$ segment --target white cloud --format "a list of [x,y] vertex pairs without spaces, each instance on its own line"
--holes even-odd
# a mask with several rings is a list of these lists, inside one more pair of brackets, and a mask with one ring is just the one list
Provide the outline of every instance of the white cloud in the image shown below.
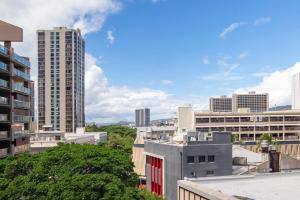
[[202,59],[202,63],[206,65],[210,63],[209,62],[208,56],[204,56]]
[[279,105],[284,105],[291,104],[291,85],[292,75],[296,73],[300,72],[300,62],[299,62],[294,65],[288,68],[283,70],[279,70],[269,73],[263,74],[259,74],[263,77],[261,82],[258,84],[250,87],[240,88],[235,91],[236,93],[240,92],[244,92],[253,91],[260,92],[269,93],[270,105],[270,106]]
[[236,30],[238,28],[245,24],[244,22],[237,22],[230,24],[228,27],[223,30],[224,31],[219,34],[219,38],[224,39],[226,39],[227,35],[232,32]]
[[[106,18],[110,15],[119,11],[123,5],[117,0],[53,0],[49,1],[35,0],[28,0],[24,1],[16,0],[2,0],[0,8],[1,20],[3,20],[23,28],[24,38],[24,43],[17,43],[13,44],[16,51],[22,55],[30,57],[32,64],[32,76],[35,80],[37,78],[36,65],[36,30],[41,29],[50,29],[56,26],[64,26],[76,28],[80,28],[83,35],[100,30]],[[14,12],[7,12],[12,10]]]
[[242,52],[241,54],[239,54],[237,58],[241,60],[247,57],[248,57],[249,53],[246,51]]
[[258,26],[271,22],[272,18],[270,17],[261,17],[263,18],[259,18],[254,21],[253,26]]
[[161,80],[161,83],[165,85],[169,85],[173,84],[173,81],[169,80]]
[[206,81],[215,80],[228,80],[230,81],[235,80],[239,80],[243,78],[241,75],[233,71],[236,69],[241,65],[238,63],[232,63],[228,61],[232,58],[229,56],[224,56],[217,60],[217,64],[219,68],[219,72],[212,74],[202,76],[201,79]]
[[107,32],[107,40],[111,46],[114,42],[115,40],[115,37],[113,36],[113,32],[114,31],[110,30],[108,31]]
[[[103,123],[122,120],[133,120],[134,112],[135,109],[141,107],[149,107],[151,110],[151,119],[174,117],[175,115],[176,107],[188,103],[195,103],[195,106],[201,107],[202,105],[198,98],[197,99],[189,98],[189,100],[180,100],[172,95],[161,90],[157,90],[148,88],[135,88],[124,86],[109,85],[108,81],[101,67],[97,66],[97,60],[89,54],[86,54],[86,105],[87,121],[94,121]],[[169,84],[169,79],[164,81]]]

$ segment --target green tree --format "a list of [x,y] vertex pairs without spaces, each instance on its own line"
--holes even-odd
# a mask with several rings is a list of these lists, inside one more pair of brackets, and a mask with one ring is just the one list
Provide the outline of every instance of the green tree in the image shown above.
[[38,199],[47,200],[57,199],[65,200],[94,199],[113,200],[117,199],[132,200],[144,199],[157,200],[161,198],[136,188],[137,180],[137,176],[133,171],[133,164],[128,154],[123,150],[112,148],[107,144],[96,145],[84,144],[86,145],[72,144],[65,144],[50,149],[45,152],[37,154],[22,154],[15,157],[10,157],[0,160],[0,199]]

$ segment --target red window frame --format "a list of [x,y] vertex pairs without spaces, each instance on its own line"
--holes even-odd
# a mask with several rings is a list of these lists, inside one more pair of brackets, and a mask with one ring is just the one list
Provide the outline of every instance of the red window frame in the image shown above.
[[150,156],[150,191],[160,196],[164,195],[163,194],[162,190],[163,188],[163,175],[162,177],[163,171],[163,160],[155,157]]

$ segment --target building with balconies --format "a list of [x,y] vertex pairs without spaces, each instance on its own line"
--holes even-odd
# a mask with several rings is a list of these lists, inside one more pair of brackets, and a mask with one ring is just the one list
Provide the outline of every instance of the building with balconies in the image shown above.
[[29,127],[30,113],[30,91],[29,87],[30,77],[30,64],[29,59],[18,55],[14,50],[11,45],[12,42],[23,42],[23,30],[20,28],[0,20],[0,42],[4,42],[0,46],[0,158],[29,150],[30,145],[29,140],[30,136],[28,131]]

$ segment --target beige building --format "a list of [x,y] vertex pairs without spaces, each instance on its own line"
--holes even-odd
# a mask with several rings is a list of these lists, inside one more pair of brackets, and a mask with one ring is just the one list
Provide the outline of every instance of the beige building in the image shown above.
[[219,97],[211,97],[209,101],[210,111],[215,112],[232,112],[232,98],[230,97],[223,96]]
[[261,94],[256,94],[256,93],[252,91],[247,94],[233,94],[232,97],[232,112],[237,112],[240,110],[246,110],[249,112],[264,112],[268,110],[269,106],[269,97],[267,93]]
[[178,131],[185,129],[189,131],[212,132],[219,131],[223,131],[232,132],[232,134],[237,135],[239,140],[246,141],[254,141],[258,139],[263,133],[268,133],[272,135],[275,139],[280,140],[299,140],[300,132],[300,110],[269,111],[256,113],[244,112],[231,113],[227,112],[221,113],[209,112],[193,111],[192,108],[183,107],[178,109],[177,113],[178,119],[177,127]]
[[57,27],[52,30],[37,30],[38,60],[38,127],[40,131],[44,125],[51,125],[53,130],[57,130],[69,132],[75,132],[77,127],[84,127],[85,123],[84,104],[84,63],[85,45],[79,29],[70,29],[63,27]]

